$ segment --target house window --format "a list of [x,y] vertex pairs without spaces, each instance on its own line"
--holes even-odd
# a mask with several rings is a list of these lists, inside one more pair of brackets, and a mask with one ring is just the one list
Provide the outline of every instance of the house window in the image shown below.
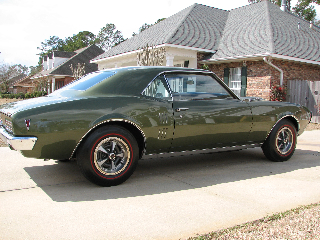
[[239,97],[240,97],[241,89],[241,69],[240,67],[238,68],[230,68],[229,79],[229,86],[232,91]]
[[56,90],[62,88],[64,85],[64,81],[56,81],[55,86],[55,88]]
[[172,92],[177,92],[181,93],[182,92],[187,92],[185,91],[184,91],[183,78],[173,78],[169,80],[170,84],[170,85]]
[[189,66],[189,60],[179,63],[175,64],[174,63],[174,67],[183,67],[188,68]]
[[239,97],[244,97],[246,96],[247,80],[247,67],[240,67],[236,68],[225,68],[224,71],[224,81],[226,85],[228,85],[231,90]]

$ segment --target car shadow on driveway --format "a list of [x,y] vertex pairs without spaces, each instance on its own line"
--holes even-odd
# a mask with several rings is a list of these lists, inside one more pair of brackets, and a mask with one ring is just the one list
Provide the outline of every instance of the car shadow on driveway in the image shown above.
[[54,201],[60,202],[73,201],[71,202],[101,200],[125,198],[158,194],[201,188],[221,184],[291,172],[296,170],[316,167],[320,166],[320,159],[319,152],[306,150],[297,149],[294,155],[289,161],[280,163],[268,161],[264,156],[260,148],[237,151],[216,153],[177,155],[167,155],[147,156],[140,160],[139,164],[134,174],[124,183],[118,186],[110,187],[100,187],[93,184],[86,180],[82,175],[75,162],[59,162],[53,165],[26,167],[24,169],[35,183]]

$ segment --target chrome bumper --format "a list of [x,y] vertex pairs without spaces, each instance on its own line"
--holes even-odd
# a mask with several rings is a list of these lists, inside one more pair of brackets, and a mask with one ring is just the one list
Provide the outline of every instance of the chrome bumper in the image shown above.
[[37,140],[37,138],[35,137],[17,137],[8,132],[3,125],[0,125],[0,139],[5,143],[12,147],[15,150],[32,150]]

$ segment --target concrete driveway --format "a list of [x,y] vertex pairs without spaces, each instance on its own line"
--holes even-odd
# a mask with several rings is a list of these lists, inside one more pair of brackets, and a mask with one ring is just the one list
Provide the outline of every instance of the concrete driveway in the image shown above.
[[16,152],[4,147],[0,148],[0,235],[2,240],[11,239],[183,239],[194,235],[232,226],[260,218],[277,212],[320,201],[320,130],[306,132],[298,138],[297,149],[292,159],[287,162],[277,163],[267,161],[260,148],[232,152],[188,155],[184,156],[149,157],[141,160],[135,173],[128,181],[119,186],[108,188],[98,187],[88,182],[80,173],[75,162],[46,161],[35,159],[28,159]]

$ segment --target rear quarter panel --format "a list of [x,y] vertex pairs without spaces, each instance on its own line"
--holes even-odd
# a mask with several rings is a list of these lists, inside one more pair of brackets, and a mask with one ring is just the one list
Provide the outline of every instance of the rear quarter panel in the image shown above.
[[[166,139],[162,139],[162,142],[158,141],[159,127],[162,124],[158,114],[166,111],[170,111],[172,105],[168,103],[168,108],[165,108],[166,104],[137,97],[113,96],[115,97],[100,97],[77,99],[71,101],[58,103],[26,110],[14,114],[14,134],[18,136],[36,136],[38,139],[33,150],[26,151],[22,151],[22,154],[27,157],[55,159],[65,159],[70,158],[76,147],[83,138],[97,127],[103,124],[113,124],[124,121],[128,122],[139,129],[142,133],[147,138],[149,150],[164,151],[170,146],[172,137],[169,133]],[[31,119],[30,130],[26,130],[25,119]],[[172,128],[169,131],[173,132],[173,123],[172,119],[168,119],[167,125]]]
[[[90,102],[85,99],[80,99],[66,102],[62,102],[30,109],[16,113],[13,117],[14,129],[14,134],[18,136],[23,136],[27,135],[36,136],[38,139],[33,150],[27,151],[22,151],[22,154],[27,157],[58,159],[64,159],[69,158],[73,150],[83,135],[88,131],[90,124],[93,120],[94,116],[90,110],[92,109]],[[25,123],[25,119],[30,119],[30,128],[27,130]]]

